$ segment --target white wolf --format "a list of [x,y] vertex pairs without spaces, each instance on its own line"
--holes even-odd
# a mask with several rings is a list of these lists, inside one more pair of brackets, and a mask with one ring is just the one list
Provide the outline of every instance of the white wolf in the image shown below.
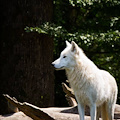
[[103,120],[113,120],[114,116],[114,109],[117,97],[117,87],[115,79],[110,75],[107,71],[101,70],[84,54],[81,48],[79,48],[77,44],[73,41],[72,40],[71,45],[67,40],[66,43],[67,47],[63,50],[59,58],[52,63],[52,64],[56,69],[60,70],[65,69],[70,85],[73,90],[76,97],[76,99],[78,103],[78,109],[80,117],[80,120],[84,120],[84,108],[86,105],[90,107],[90,110],[91,120],[99,120],[99,117],[100,113]]

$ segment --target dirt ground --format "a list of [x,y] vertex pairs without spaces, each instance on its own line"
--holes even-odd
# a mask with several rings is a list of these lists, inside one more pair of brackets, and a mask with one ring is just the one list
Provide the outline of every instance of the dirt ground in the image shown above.
[[18,112],[16,113],[10,114],[2,116],[0,116],[0,120],[33,120],[33,119],[27,116],[22,112]]
[[[33,120],[33,119],[27,116],[22,112],[16,112],[18,113],[8,114],[9,115],[0,116],[0,120]],[[77,114],[71,114],[70,113],[69,118],[67,118],[67,120],[79,120],[79,115]],[[64,117],[65,114],[64,113],[59,113],[64,115],[63,116],[63,117],[56,120],[64,120],[65,115]],[[85,116],[85,120],[90,120],[90,117],[89,116]],[[113,119],[116,120],[120,120],[120,119]],[[61,115],[60,114],[60,116],[61,116]],[[101,120],[101,119],[100,118],[100,120]],[[65,119],[65,120],[66,120],[66,119]]]

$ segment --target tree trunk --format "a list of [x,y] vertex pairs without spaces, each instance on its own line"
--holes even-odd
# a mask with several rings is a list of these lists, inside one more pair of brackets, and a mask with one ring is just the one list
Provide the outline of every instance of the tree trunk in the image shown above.
[[23,29],[27,26],[38,26],[47,21],[51,21],[52,17],[52,10],[53,6],[52,4],[52,0],[13,0],[11,1],[7,0],[3,0],[5,1],[1,1],[1,12],[2,23],[1,27],[2,31],[1,40],[1,67],[0,90],[0,113],[2,114],[4,113],[2,108],[5,108],[4,99],[3,101],[2,95],[3,93],[7,93],[17,98],[21,101],[26,101],[41,107],[46,107],[55,105],[54,104],[54,79],[53,70],[51,66],[51,64],[53,57],[53,38],[43,34],[33,33],[26,33]]

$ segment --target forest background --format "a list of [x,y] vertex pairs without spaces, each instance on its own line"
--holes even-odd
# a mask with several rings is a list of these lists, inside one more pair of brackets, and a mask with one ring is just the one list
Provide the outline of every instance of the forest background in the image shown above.
[[[26,101],[41,107],[56,106],[68,106],[68,105],[65,99],[65,95],[63,92],[61,84],[63,82],[67,79],[64,71],[54,71],[55,77],[53,75],[53,68],[44,64],[47,62],[49,64],[55,59],[59,57],[60,52],[65,48],[65,41],[68,40],[69,42],[74,41],[82,48],[87,56],[101,69],[109,71],[115,78],[117,82],[118,88],[119,89],[117,103],[120,104],[120,30],[119,32],[120,26],[120,2],[117,0],[88,0],[56,0],[52,1],[52,0],[48,4],[48,0],[44,0],[44,5],[49,4],[52,6],[48,8],[46,12],[44,12],[45,6],[41,6],[40,11],[39,11],[36,18],[42,17],[38,14],[42,12],[43,16],[48,14],[48,19],[43,19],[42,21],[38,20],[32,21],[32,24],[24,24],[22,28],[24,30],[24,34],[29,34],[23,38],[26,39],[33,39],[35,43],[31,40],[28,42],[24,42],[29,49],[22,48],[23,43],[18,45],[21,41],[17,42],[17,47],[13,48],[16,52],[16,48],[19,51],[19,57],[16,58],[15,55],[18,53],[14,53],[12,60],[10,58],[9,62],[4,61],[7,56],[9,53],[5,54],[5,49],[9,47],[9,45],[14,44],[10,42],[7,47],[5,47],[5,44],[8,44],[8,41],[2,41],[2,62],[3,60],[2,67],[2,75],[1,80],[5,79],[1,83],[1,94],[6,92],[13,96],[22,101]],[[13,80],[14,87],[10,87],[7,91],[5,88],[6,80],[9,84],[8,80],[10,75],[7,77],[3,77],[12,70],[8,68],[14,68],[14,73],[11,74],[17,73],[15,75],[11,77],[11,81]],[[36,56],[36,51],[30,49],[35,49],[38,44],[39,45],[38,49],[42,51],[39,59],[33,55],[34,53]],[[24,63],[26,60],[32,60],[29,64],[22,63],[15,63],[16,59],[24,59]],[[26,57],[21,57],[21,50],[23,52],[30,52],[30,55],[26,55],[27,53],[22,56]],[[20,85],[15,93],[17,84],[24,86],[24,90]],[[9,67],[5,67],[6,66],[12,62],[15,64]],[[33,100],[29,100],[34,93],[37,95],[33,97]],[[49,57],[46,58],[41,58],[43,54]],[[31,68],[26,65],[30,65],[34,64],[34,67]],[[32,43],[36,47],[28,47]],[[27,84],[23,85],[23,78]],[[36,41],[39,37],[42,42]],[[8,73],[4,73],[5,69],[7,69]],[[25,77],[25,71],[29,77]],[[48,70],[43,70],[45,66]],[[15,83],[16,78],[19,82]],[[48,91],[49,91],[49,96],[46,95]],[[40,68],[35,67],[37,64]],[[48,51],[42,49],[46,49],[49,48]],[[36,63],[35,59],[38,59],[38,61]],[[42,68],[39,64],[43,64]],[[20,69],[22,65],[24,69]],[[39,71],[43,71],[40,75]],[[34,97],[38,97],[38,99],[34,99]],[[4,103],[2,97],[1,102]],[[53,46],[53,39],[54,41],[54,49]],[[33,61],[32,57],[30,56],[35,57]],[[32,19],[29,18],[27,22]],[[54,57],[51,57],[53,54],[54,52]],[[50,87],[53,89],[46,89]],[[50,76],[45,77],[47,74]],[[18,68],[16,70],[16,64]],[[38,80],[38,76],[41,76]],[[29,81],[25,80],[29,78]],[[36,89],[32,88],[36,86]],[[41,94],[42,91],[45,94]],[[48,101],[51,101],[48,105]],[[39,92],[36,90],[40,89]],[[11,46],[16,46],[15,44]],[[22,73],[22,78],[20,77]],[[32,74],[32,79],[30,78]],[[38,81],[44,79],[40,82]],[[12,84],[8,85],[9,86],[13,85]],[[42,83],[42,87],[40,86]],[[12,91],[9,89],[13,89]],[[11,41],[14,42],[15,40]],[[18,73],[19,68],[19,75]],[[30,69],[31,71],[27,70]]]

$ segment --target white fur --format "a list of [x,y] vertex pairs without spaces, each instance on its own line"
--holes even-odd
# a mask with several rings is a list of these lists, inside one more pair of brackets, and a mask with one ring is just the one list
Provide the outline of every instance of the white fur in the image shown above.
[[[78,109],[80,116],[80,120],[84,120],[84,109],[85,105],[89,106],[90,108],[90,110],[91,120],[98,120],[99,118],[100,111],[101,111],[102,116],[103,120],[113,120],[114,116],[114,107],[116,102],[117,96],[117,87],[115,79],[110,75],[107,71],[101,70],[83,53],[82,49],[78,47],[78,45],[74,42],[72,41],[71,45],[67,40],[66,43],[67,47],[63,50],[60,56],[57,60],[52,63],[56,69],[65,69],[69,82],[70,80],[70,85],[74,92],[78,103]],[[99,111],[96,110],[101,110]]]

